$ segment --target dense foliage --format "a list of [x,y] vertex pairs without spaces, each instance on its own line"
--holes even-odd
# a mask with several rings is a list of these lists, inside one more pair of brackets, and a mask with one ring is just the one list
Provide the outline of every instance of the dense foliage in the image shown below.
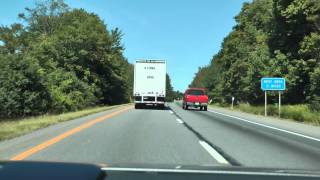
[[176,99],[181,99],[183,95],[182,94],[182,93],[178,91],[174,91],[174,89],[171,82],[170,76],[167,73],[166,75],[166,102],[172,102]]
[[208,89],[210,95],[214,102],[229,103],[232,96],[236,97],[237,102],[241,102],[255,104],[263,103],[263,93],[260,88],[260,79],[263,77],[284,77],[287,81],[287,89],[284,93],[284,102],[289,104],[304,103],[308,103],[316,109],[320,107],[320,5],[320,1],[316,0],[255,0],[251,3],[244,3],[242,10],[235,18],[237,23],[233,30],[223,41],[221,50],[212,58],[211,62],[208,66],[200,68],[190,86],[204,87]]
[[122,32],[117,29],[108,30],[103,21],[95,14],[89,13],[82,9],[71,9],[61,0],[51,0],[36,4],[34,9],[27,8],[25,13],[19,14],[19,17],[25,22],[22,24],[15,24],[0,27],[0,117],[11,117],[40,114],[54,112],[62,112],[71,111],[94,105],[103,104],[115,104],[129,102],[132,91],[132,87],[133,67],[127,61],[123,54],[124,49],[121,43]]

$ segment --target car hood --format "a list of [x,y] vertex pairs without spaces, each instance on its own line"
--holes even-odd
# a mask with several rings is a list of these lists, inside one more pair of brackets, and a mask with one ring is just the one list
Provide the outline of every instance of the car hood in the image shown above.
[[320,170],[304,170],[290,169],[268,168],[247,167],[235,166],[211,166],[201,165],[203,166],[195,165],[178,165],[132,164],[93,164],[57,162],[22,161],[0,161],[0,179],[21,179],[21,177],[30,177],[28,179],[48,179],[49,176],[52,179],[59,179],[63,178],[72,179],[87,179],[90,177],[96,177],[93,179],[104,178],[107,174],[111,175],[118,174],[139,174],[143,173],[152,174],[197,174],[224,175],[228,176],[233,175],[244,175],[254,177],[269,176],[273,176],[277,177],[281,176],[294,177],[303,177],[320,178]]

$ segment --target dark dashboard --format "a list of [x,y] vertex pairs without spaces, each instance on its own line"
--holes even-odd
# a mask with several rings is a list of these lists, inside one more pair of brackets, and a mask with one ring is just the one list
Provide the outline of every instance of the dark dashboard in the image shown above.
[[18,161],[17,161],[8,161],[4,162],[0,162],[0,179],[11,179],[9,180],[22,179],[39,180],[45,179],[49,180],[57,179],[62,180],[66,179],[87,180],[123,180],[127,179],[140,180],[154,179],[156,180],[160,179],[177,180],[201,180],[199,179],[224,180],[256,180],[258,179],[267,180],[271,179],[276,180],[293,180],[297,179],[301,180],[320,179],[320,171],[314,171],[292,170],[268,169],[254,168],[232,167],[184,167],[160,168],[155,168],[125,167],[121,167],[98,165],[91,164],[73,163],[51,162]]

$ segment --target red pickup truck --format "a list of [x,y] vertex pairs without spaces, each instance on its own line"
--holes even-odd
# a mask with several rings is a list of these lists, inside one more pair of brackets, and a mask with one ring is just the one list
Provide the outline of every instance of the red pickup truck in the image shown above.
[[184,94],[182,108],[187,110],[189,107],[193,107],[198,108],[199,106],[201,111],[202,110],[207,111],[208,101],[208,97],[205,93],[205,90],[202,88],[190,88],[186,90]]

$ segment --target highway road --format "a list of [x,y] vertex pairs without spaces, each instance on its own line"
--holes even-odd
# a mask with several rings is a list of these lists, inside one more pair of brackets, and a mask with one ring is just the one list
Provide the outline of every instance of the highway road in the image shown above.
[[[191,110],[187,111],[182,109],[179,103],[170,103],[166,109],[134,109],[132,105],[119,107],[114,109],[51,126],[17,138],[0,142],[0,159],[25,160],[84,162],[106,164],[150,164],[159,165],[163,164],[176,165],[234,166],[267,167],[298,169],[320,169],[320,139],[316,134],[308,133],[308,129],[300,133],[280,124],[270,124],[262,122],[258,119],[249,119],[219,112],[213,108],[206,111]],[[318,127],[313,127],[318,131]]]

